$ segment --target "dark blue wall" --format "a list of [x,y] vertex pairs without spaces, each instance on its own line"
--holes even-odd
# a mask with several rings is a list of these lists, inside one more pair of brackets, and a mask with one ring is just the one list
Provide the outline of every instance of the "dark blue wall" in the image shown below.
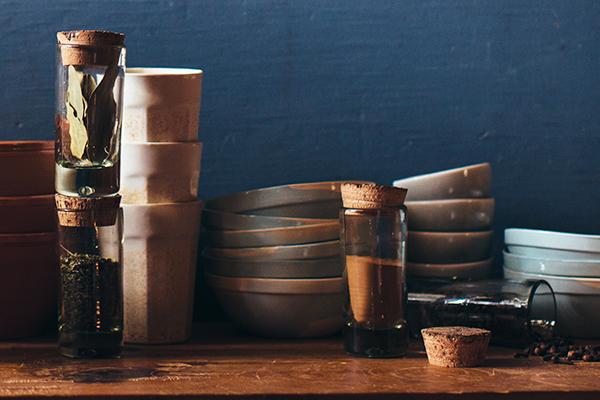
[[343,178],[361,178],[390,183],[394,178],[487,160],[493,163],[499,229],[508,226],[540,227],[600,233],[599,143],[600,139],[600,1],[519,0],[459,1],[438,0],[368,1],[351,0],[237,1],[90,1],[58,0],[48,1],[0,0],[0,139],[53,138],[54,34],[56,30],[84,27],[116,30],[127,33],[128,66],[191,66],[205,69],[201,138],[205,143],[201,188],[204,198],[239,190],[284,183]]

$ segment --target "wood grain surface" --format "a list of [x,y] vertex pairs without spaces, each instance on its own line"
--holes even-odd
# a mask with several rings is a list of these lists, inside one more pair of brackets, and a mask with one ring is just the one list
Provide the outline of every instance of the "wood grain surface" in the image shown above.
[[122,358],[117,360],[70,360],[57,355],[54,344],[49,340],[0,343],[0,397],[41,398],[52,396],[67,398],[155,398],[166,397],[189,398],[337,398],[373,399],[377,398],[424,399],[600,399],[600,364],[555,365],[536,359],[514,359],[510,349],[491,348],[488,359],[482,367],[467,369],[451,369],[429,366],[424,353],[415,346],[405,359],[372,360],[351,357],[342,352],[340,338],[299,341],[279,341],[240,336],[227,326],[198,326],[198,331],[191,343],[169,346],[128,346]]

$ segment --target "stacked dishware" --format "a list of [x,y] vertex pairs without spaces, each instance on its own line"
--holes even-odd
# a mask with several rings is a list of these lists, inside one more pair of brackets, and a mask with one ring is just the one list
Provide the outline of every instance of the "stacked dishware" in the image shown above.
[[405,203],[408,211],[407,272],[410,277],[429,279],[481,279],[489,276],[492,268],[492,247],[493,233],[491,229],[494,216],[495,200],[490,197],[491,187],[491,168],[488,162],[444,171],[411,177],[394,181],[394,186],[408,189],[407,199]]
[[58,263],[56,249],[56,215],[54,203],[54,141],[12,141],[0,143],[0,224],[0,313],[0,339],[13,339],[31,336],[42,333],[56,316],[56,310],[58,279]]
[[600,306],[600,236],[527,229],[506,229],[505,233],[504,278],[516,280],[543,280],[549,283],[555,293],[558,317],[557,326],[558,332],[568,337],[595,339],[600,338],[600,323],[597,317],[597,313]]
[[341,205],[340,185],[344,182],[318,182],[273,187],[243,192],[207,201],[203,216],[206,248],[203,261],[208,285],[213,288],[218,301],[232,321],[251,333],[273,337],[313,337],[333,334],[342,327],[342,279],[343,267],[340,256],[340,235],[339,212]]
[[202,74],[201,70],[177,68],[127,68],[124,101],[121,188],[125,221],[124,234],[124,261],[125,341],[133,343],[172,343],[185,341],[190,338],[201,204],[197,197],[198,191],[202,145],[198,137]]

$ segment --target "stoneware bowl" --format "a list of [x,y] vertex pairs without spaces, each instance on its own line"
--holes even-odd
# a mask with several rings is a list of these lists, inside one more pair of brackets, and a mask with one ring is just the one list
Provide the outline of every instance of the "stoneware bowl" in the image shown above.
[[243,278],[264,278],[297,279],[330,278],[341,277],[344,268],[340,257],[321,258],[317,258],[310,260],[248,260],[228,259],[209,257],[205,257],[202,264],[205,266],[205,270],[214,275],[238,277]]
[[58,258],[56,250],[57,233],[34,233],[32,234],[0,234],[0,295],[0,339],[18,339],[38,335],[44,332],[56,318],[59,280]]
[[313,279],[269,279],[224,277],[206,274],[207,285],[214,289],[217,299],[231,320],[250,333],[268,337],[287,338],[300,338],[326,336],[338,332],[342,327],[343,286],[341,278]]
[[407,258],[410,262],[419,263],[439,263],[443,264],[456,263],[466,263],[480,261],[488,259],[491,255],[493,231],[467,232],[431,232],[409,231],[407,243]]
[[504,265],[508,268],[514,271],[526,273],[550,275],[576,277],[581,277],[600,278],[600,261],[588,260],[567,260],[549,259],[519,255],[510,253],[505,251],[503,254],[504,258]]
[[494,199],[490,198],[484,198],[480,199],[459,199],[414,201],[406,202],[409,217],[408,219],[409,229],[416,231],[440,231],[444,232],[457,231],[466,231],[487,230],[491,228],[494,219],[495,203]]
[[333,181],[286,185],[246,191],[214,199],[207,202],[207,208],[220,211],[282,217],[313,218],[319,218],[338,219],[341,205],[340,186],[346,181]]
[[23,233],[52,232],[56,231],[57,225],[54,195],[39,195],[35,196],[26,196],[0,197],[0,234],[9,233]]
[[407,263],[407,274],[412,277],[419,278],[432,278],[448,280],[449,279],[482,279],[490,276],[492,269],[492,258],[482,261],[466,263],[446,264],[433,264],[411,263]]
[[538,274],[528,274],[512,270],[504,267],[504,278],[521,281],[532,280],[545,280],[552,288],[555,293],[557,308],[557,330],[559,334],[569,337],[585,339],[600,339],[600,321],[597,316],[600,308],[600,279],[596,278],[563,277]]
[[411,177],[394,181],[392,185],[408,189],[407,201],[420,200],[433,200],[467,198],[483,198],[490,197],[491,189],[491,167],[489,163],[483,163],[458,168]]
[[338,219],[298,218],[290,217],[279,217],[239,214],[214,210],[203,209],[203,226],[209,229],[218,230],[240,230],[261,229],[283,227],[307,225],[322,223],[328,223],[338,221]]
[[54,193],[54,141],[8,141],[0,143],[0,188],[0,196],[15,196],[44,195]]
[[207,232],[206,237],[207,243],[213,247],[240,248],[251,247],[274,246],[298,244],[304,244],[336,240],[339,240],[340,231],[339,222],[332,222],[319,224],[278,228],[246,230],[211,231]]
[[600,261],[600,235],[592,235],[568,233],[540,230],[511,228],[505,230],[505,244],[509,252],[515,254],[533,257],[558,260],[562,259],[577,260],[591,260]]
[[202,78],[203,72],[197,69],[171,68],[127,68],[124,89],[124,105],[122,135],[124,141],[157,142],[192,142],[198,139],[199,120],[201,101]]
[[276,246],[253,247],[247,248],[206,248],[204,254],[209,257],[225,259],[264,260],[302,260],[335,257],[339,256],[340,252],[340,244],[339,239],[325,242],[305,244]]
[[137,205],[124,204],[124,242],[123,246],[124,270],[125,340],[134,343],[173,343],[185,341],[190,337],[191,331],[192,311],[201,207],[201,201],[180,203]]
[[124,203],[133,204],[183,202],[196,200],[198,191],[202,146],[201,142],[175,143],[132,143],[128,142],[122,144],[121,186],[120,192]]

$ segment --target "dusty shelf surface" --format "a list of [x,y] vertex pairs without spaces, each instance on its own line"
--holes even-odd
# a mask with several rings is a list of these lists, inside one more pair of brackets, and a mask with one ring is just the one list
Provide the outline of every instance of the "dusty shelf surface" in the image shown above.
[[165,397],[209,399],[218,398],[278,398],[433,399],[600,399],[600,363],[578,363],[574,365],[560,365],[543,362],[539,359],[514,359],[512,349],[491,348],[485,366],[468,369],[451,369],[429,366],[424,352],[415,346],[406,358],[379,360],[350,357],[342,351],[340,337],[311,340],[273,340],[246,336],[227,326],[219,325],[196,326],[196,333],[190,342],[177,345],[127,346],[122,358],[111,360],[71,360],[58,355],[53,339],[38,339],[0,343],[0,397],[29,398],[61,397],[66,398],[156,398]]

